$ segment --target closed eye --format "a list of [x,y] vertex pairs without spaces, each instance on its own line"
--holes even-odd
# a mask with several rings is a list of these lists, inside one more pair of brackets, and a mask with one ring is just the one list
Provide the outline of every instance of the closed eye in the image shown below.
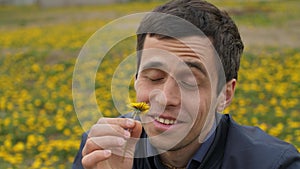
[[150,79],[151,81],[155,81],[154,82],[163,80],[165,78],[152,78],[148,77],[148,79]]
[[152,82],[160,82],[164,80],[167,75],[164,71],[157,69],[146,69],[148,70],[143,70],[141,73],[141,77],[142,77]]
[[185,88],[189,89],[193,89],[198,87],[198,84],[196,83],[192,83],[184,81],[180,81],[181,86],[183,86]]

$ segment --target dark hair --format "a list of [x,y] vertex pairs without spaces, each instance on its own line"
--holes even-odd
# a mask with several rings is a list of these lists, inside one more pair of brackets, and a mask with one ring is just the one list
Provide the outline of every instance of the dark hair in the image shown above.
[[[226,79],[226,83],[233,78],[237,79],[240,62],[240,58],[242,54],[244,46],[243,44],[237,27],[233,21],[226,12],[220,10],[213,5],[205,1],[199,0],[173,0],[165,4],[154,9],[153,12],[158,12],[181,18],[189,22],[194,25],[204,33],[211,41],[223,65]],[[159,17],[151,13],[142,20],[137,32],[137,69],[138,71],[141,58],[141,51],[143,48],[146,35],[161,37],[170,34],[180,36],[182,37],[192,35],[196,31],[184,29],[188,27],[181,24],[175,24],[180,21],[174,20],[170,21],[170,17]],[[155,32],[162,32],[161,35]]]

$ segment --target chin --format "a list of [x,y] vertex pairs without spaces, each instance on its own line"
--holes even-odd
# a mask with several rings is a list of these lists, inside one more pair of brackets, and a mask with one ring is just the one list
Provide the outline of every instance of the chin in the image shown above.
[[166,133],[162,133],[162,134],[151,136],[148,135],[150,142],[156,149],[163,151],[170,151],[178,149],[182,143],[183,138],[178,138],[178,134],[175,133],[173,133],[177,135],[177,138],[174,138],[174,136],[170,136],[170,135]]

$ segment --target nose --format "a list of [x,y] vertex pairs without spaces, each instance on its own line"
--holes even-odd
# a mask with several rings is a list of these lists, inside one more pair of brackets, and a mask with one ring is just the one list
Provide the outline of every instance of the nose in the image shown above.
[[180,104],[181,95],[180,90],[180,89],[176,80],[170,76],[169,76],[165,83],[164,83],[163,87],[163,91],[166,98],[166,104],[172,106],[176,106]]
[[162,106],[167,108],[170,107],[175,107],[181,104],[181,96],[180,89],[175,79],[171,77],[168,77],[164,83],[160,86],[160,89],[153,92],[154,100],[156,102]]

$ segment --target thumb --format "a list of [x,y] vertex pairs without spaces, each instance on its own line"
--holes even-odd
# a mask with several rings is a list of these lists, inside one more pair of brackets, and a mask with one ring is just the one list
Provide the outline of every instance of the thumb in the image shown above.
[[131,137],[136,138],[140,138],[142,131],[142,125],[140,121],[136,121],[135,119],[135,126],[132,128]]

